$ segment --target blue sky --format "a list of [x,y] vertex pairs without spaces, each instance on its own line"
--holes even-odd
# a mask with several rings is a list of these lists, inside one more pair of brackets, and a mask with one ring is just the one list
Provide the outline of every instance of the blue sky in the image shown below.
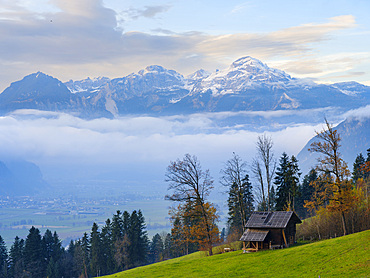
[[78,0],[74,1],[52,0],[0,0],[0,69],[2,73],[0,83],[0,92],[11,83],[28,74],[38,71],[42,71],[64,81],[89,77],[106,76],[111,78],[124,76],[152,64],[158,64],[187,75],[201,68],[211,71],[229,66],[236,59],[247,55],[260,59],[271,67],[276,67],[286,71],[294,77],[309,77],[318,82],[329,83],[354,80],[370,86],[370,20],[368,14],[370,10],[370,1],[329,0],[325,1],[274,1],[270,0],[248,1],[199,1],[192,0],[182,1],[158,1]]

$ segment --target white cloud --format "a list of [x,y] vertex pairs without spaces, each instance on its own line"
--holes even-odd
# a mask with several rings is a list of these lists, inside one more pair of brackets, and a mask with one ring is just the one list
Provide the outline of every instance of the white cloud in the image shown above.
[[[125,117],[117,119],[105,119],[85,120],[65,114],[22,110],[11,115],[0,118],[0,153],[3,157],[13,155],[37,162],[53,161],[94,164],[115,163],[138,163],[143,162],[148,163],[165,162],[181,157],[186,153],[198,155],[208,161],[216,161],[220,163],[224,160],[234,151],[250,158],[254,155],[255,143],[257,137],[260,133],[256,131],[250,131],[231,126],[226,129],[216,124],[217,119],[230,117],[232,115],[212,114],[195,114],[188,118],[176,117],[164,117],[160,118],[148,117]],[[276,144],[277,150],[296,154],[305,143],[314,133],[316,125],[299,125],[282,129],[271,133]],[[245,115],[243,116],[249,118],[255,116]]]
[[[281,57],[295,57],[305,55],[312,52],[312,45],[326,40],[335,31],[356,27],[355,18],[350,15],[341,16],[328,19],[327,22],[306,24],[268,33],[245,33],[217,36],[198,32],[176,33],[166,30],[166,34],[150,34],[139,32],[126,32],[118,27],[117,14],[114,10],[104,7],[101,0],[62,1],[52,0],[53,8],[43,12],[30,10],[8,1],[7,10],[0,10],[0,26],[3,31],[0,41],[2,49],[0,56],[0,70],[5,73],[0,84],[1,88],[31,72],[42,71],[52,75],[61,80],[78,79],[88,76],[101,76],[118,77],[131,73],[151,64],[160,64],[165,67],[175,69],[185,75],[201,68],[213,69],[229,64],[234,60],[242,56],[249,55],[262,59]],[[171,6],[146,6],[141,9],[134,8],[136,17],[152,17],[168,10]]]

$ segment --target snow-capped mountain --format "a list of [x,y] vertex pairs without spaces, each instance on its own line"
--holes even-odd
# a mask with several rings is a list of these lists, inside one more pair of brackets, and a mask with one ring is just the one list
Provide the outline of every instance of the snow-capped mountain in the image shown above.
[[212,95],[217,96],[217,95],[238,93],[244,91],[249,88],[266,87],[264,86],[273,87],[271,86],[279,87],[287,84],[293,79],[287,74],[280,70],[270,68],[257,59],[247,56],[248,57],[241,58],[232,63],[228,69],[216,71],[202,81],[200,85],[195,88],[193,93],[199,92],[202,93],[207,92],[208,90],[212,91]]
[[69,90],[73,93],[85,94],[87,95],[90,93],[96,92],[103,86],[111,81],[112,80],[106,77],[97,77],[99,78],[95,78],[91,79],[89,78],[79,81],[75,81],[71,80],[65,83],[65,84]]
[[228,68],[210,73],[200,70],[186,77],[173,70],[169,70],[157,65],[149,66],[140,71],[121,78],[110,79],[105,77],[75,81],[71,80],[63,84],[58,80],[42,73],[31,74],[20,81],[12,83],[0,96],[0,112],[5,113],[15,110],[27,108],[57,111],[77,112],[84,117],[111,117],[128,114],[184,114],[196,112],[276,110],[285,109],[304,109],[334,106],[350,109],[365,105],[370,103],[370,87],[354,82],[337,83],[332,85],[317,84],[309,80],[294,78],[283,71],[269,67],[257,59],[248,56],[239,59],[232,63]]

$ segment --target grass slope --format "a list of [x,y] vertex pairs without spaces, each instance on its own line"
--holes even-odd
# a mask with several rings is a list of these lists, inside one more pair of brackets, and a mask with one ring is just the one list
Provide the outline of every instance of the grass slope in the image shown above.
[[150,265],[129,270],[104,277],[114,278],[131,277],[275,277],[370,277],[370,230],[362,232],[342,237],[289,248],[287,249],[262,251],[255,253],[243,254],[242,251],[238,251],[207,257],[201,252],[178,258]]

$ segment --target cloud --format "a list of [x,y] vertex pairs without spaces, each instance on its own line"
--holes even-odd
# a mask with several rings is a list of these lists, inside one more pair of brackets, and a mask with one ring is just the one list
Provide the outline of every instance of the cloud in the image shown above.
[[358,120],[366,119],[370,118],[370,105],[366,105],[368,106],[362,107],[358,109],[351,110],[344,114],[345,117],[348,118],[354,118]]
[[[155,34],[139,32],[124,32],[117,22],[118,15],[115,11],[104,6],[101,0],[66,1],[52,0],[54,7],[52,11],[42,12],[31,11],[14,3],[7,2],[7,9],[0,11],[0,25],[2,32],[0,39],[2,50],[0,54],[0,69],[4,74],[2,88],[15,80],[14,75],[21,77],[32,72],[43,71],[62,80],[85,78],[87,75],[117,77],[131,73],[151,64],[157,64],[174,69],[186,75],[201,68],[212,69],[229,64],[234,60],[247,54],[262,59],[277,57],[297,57],[311,52],[312,44],[327,40],[334,31],[356,27],[355,20],[351,15],[330,18],[327,22],[306,24],[268,33],[246,33],[223,35],[210,35],[194,31],[182,33],[175,33],[165,29],[157,29]],[[141,9],[133,8],[127,12],[135,19],[141,17],[152,18],[170,9],[170,6],[146,6]],[[319,72],[316,68],[311,72]]]
[[157,16],[158,14],[163,13],[167,11],[171,8],[171,6],[165,5],[159,5],[157,6],[144,6],[142,9],[132,8],[128,10],[123,12],[123,14],[132,19],[137,19],[141,17],[149,18],[153,18]]
[[[242,128],[238,125],[220,124],[230,118],[241,117],[246,123],[259,114],[219,113],[195,114],[188,117],[181,116],[163,117],[124,117],[116,119],[104,119],[84,120],[67,114],[52,112],[43,112],[35,110],[20,110],[8,116],[0,117],[0,157],[16,156],[43,164],[49,162],[87,164],[113,164],[164,163],[182,156],[186,153],[198,155],[211,164],[221,164],[234,151],[250,159],[254,154],[256,137],[267,130],[255,130]],[[279,153],[283,151],[296,154],[313,135],[317,124],[298,124],[294,126],[281,126],[270,131],[275,143],[276,149]],[[287,113],[267,112],[260,112],[270,123],[273,118],[287,117]],[[313,112],[306,110],[307,115]]]
[[284,60],[269,62],[269,66],[275,67],[284,70],[297,77],[303,78],[307,77],[314,78],[320,78],[322,82],[330,82],[334,79],[344,78],[348,79],[364,75],[367,73],[363,71],[353,71],[356,66],[370,62],[370,52],[360,52],[356,53],[343,52],[329,55],[325,55],[319,58],[308,57],[304,57],[294,60]]

